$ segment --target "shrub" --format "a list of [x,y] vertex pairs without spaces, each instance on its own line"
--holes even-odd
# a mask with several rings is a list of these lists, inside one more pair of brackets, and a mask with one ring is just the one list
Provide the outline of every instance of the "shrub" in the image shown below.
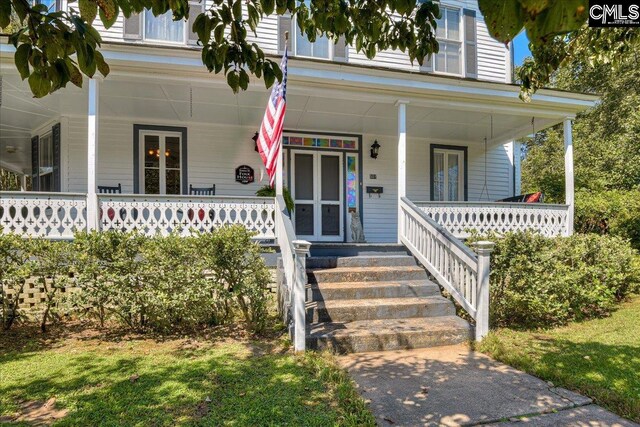
[[508,233],[504,237],[490,236],[489,240],[496,241],[496,247],[491,259],[491,321],[493,325],[517,327],[546,327],[608,314],[615,308],[616,303],[640,287],[640,270],[637,260],[637,254],[624,239],[614,236],[583,235],[577,234],[570,237],[547,238],[528,232]]
[[204,270],[206,256],[198,251],[197,241],[202,237],[181,237],[175,234],[164,237],[157,237],[146,240],[142,246],[140,255],[142,259],[140,275],[141,285],[139,292],[143,310],[141,327],[147,325],[160,330],[167,330],[175,326],[191,327],[201,324],[209,323],[210,319],[215,316],[214,311],[215,284],[205,277]]
[[77,233],[73,242],[55,242],[41,239],[25,240],[17,236],[0,234],[0,283],[2,287],[1,299],[3,328],[8,329],[19,313],[19,298],[29,278],[35,277],[46,293],[39,325],[44,332],[48,321],[59,318],[63,304],[62,292],[73,289],[70,298],[64,299],[75,312],[97,319],[102,327],[111,318],[133,329],[149,328],[164,331],[177,327],[195,327],[208,324],[222,324],[233,320],[237,314],[243,317],[252,331],[259,332],[266,327],[268,312],[268,286],[270,275],[260,254],[261,248],[252,238],[252,234],[241,225],[235,225],[190,237],[181,237],[175,234],[150,238],[134,233],[126,233],[117,231]]
[[102,327],[107,319],[114,316],[120,321],[132,328],[137,328],[143,325],[144,304],[139,291],[141,287],[141,260],[139,255],[146,238],[135,233],[125,233],[117,231],[104,231],[106,232],[77,233],[74,243],[76,253],[77,285],[80,291],[73,294],[73,302],[79,306],[90,315],[98,319]]
[[44,290],[45,299],[40,321],[40,329],[45,333],[47,323],[50,317],[59,318],[58,310],[61,301],[60,294],[70,288],[73,283],[73,279],[75,268],[73,256],[74,254],[71,243],[66,241],[53,241],[42,239],[34,239],[30,243],[33,266],[31,273],[37,278],[37,282],[41,285]]
[[251,330],[258,333],[266,327],[268,302],[267,286],[270,280],[270,274],[260,253],[261,247],[251,240],[252,235],[243,225],[235,225],[220,228],[213,233],[200,235],[198,243],[199,251],[206,259],[207,266],[213,274],[213,279],[217,283],[228,315],[234,302],[238,306]]
[[30,260],[31,256],[31,241],[23,239],[16,235],[10,234],[3,234],[0,228],[0,303],[2,326],[3,329],[8,330],[13,324],[18,317],[20,312],[20,301],[19,296],[22,292],[27,280],[31,275],[34,263]]
[[578,192],[576,196],[575,219],[575,228],[577,232],[586,233],[608,234],[629,239],[633,247],[640,250],[640,190],[624,191],[611,190],[599,193]]

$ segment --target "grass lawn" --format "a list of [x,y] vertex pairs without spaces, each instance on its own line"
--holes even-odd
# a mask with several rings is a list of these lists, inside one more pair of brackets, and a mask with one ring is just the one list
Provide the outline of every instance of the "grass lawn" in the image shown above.
[[491,334],[479,347],[480,350],[503,362],[559,385],[587,395],[597,403],[620,415],[636,422],[640,422],[640,297],[636,297],[623,305],[611,317],[572,324],[568,326],[546,331],[524,332],[503,329]]
[[221,425],[228,426],[281,425],[306,426],[349,425],[374,425],[375,421],[344,372],[337,369],[330,355],[312,353],[299,357],[290,354],[286,342],[276,339],[257,342],[246,339],[225,339],[208,337],[151,339],[143,336],[110,335],[94,330],[79,329],[46,339],[27,338],[19,334],[0,334],[0,423],[13,420],[14,425],[28,425],[24,420],[16,419],[16,415],[34,412],[30,407],[42,407],[43,402],[55,398],[55,409],[60,417],[54,425],[155,425]]

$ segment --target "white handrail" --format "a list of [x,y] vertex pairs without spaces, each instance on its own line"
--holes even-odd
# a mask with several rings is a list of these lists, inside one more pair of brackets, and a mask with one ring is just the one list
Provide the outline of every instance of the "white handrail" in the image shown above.
[[476,321],[476,339],[482,339],[488,330],[488,301],[489,279],[488,261],[492,243],[484,242],[477,255],[443,227],[437,223],[406,198],[402,198],[400,204],[400,240],[429,272]]
[[558,204],[499,202],[433,202],[417,201],[413,203],[423,212],[458,238],[468,238],[471,230],[483,234],[491,232],[503,233],[519,231],[534,231],[548,237],[552,237],[569,234],[569,206]]
[[280,248],[286,292],[283,309],[285,313],[291,312],[292,330],[294,334],[294,351],[304,351],[306,346],[306,317],[305,305],[307,277],[306,270],[306,259],[311,245],[309,242],[297,240],[292,222],[287,213],[288,211],[283,197],[279,194],[276,198],[275,225],[276,240]]

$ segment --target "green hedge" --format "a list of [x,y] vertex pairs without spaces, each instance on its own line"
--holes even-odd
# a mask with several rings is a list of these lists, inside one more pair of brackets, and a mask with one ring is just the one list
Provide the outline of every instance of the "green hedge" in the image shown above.
[[528,231],[501,236],[489,236],[489,240],[497,242],[491,260],[491,291],[490,318],[493,326],[502,326],[532,328],[555,326],[574,320],[579,320],[606,315],[615,309],[616,303],[631,293],[640,289],[640,269],[637,252],[630,247],[629,242],[617,236],[583,235],[577,234],[570,237],[546,238]]
[[629,239],[633,247],[640,250],[640,190],[624,191],[613,190],[599,193],[592,193],[583,191],[576,193],[575,224],[575,230],[580,233],[589,233],[608,234]]
[[[260,254],[261,247],[251,240],[252,235],[241,225],[220,228],[214,232],[188,237],[173,236],[148,238],[134,233],[110,232],[78,233],[72,242],[36,239],[28,240],[12,235],[0,235],[0,283],[5,292],[0,292],[0,304],[2,308],[3,326],[7,330],[24,311],[15,295],[21,292],[29,278],[35,277],[45,287],[47,299],[39,315],[42,330],[46,328],[47,323],[64,315],[82,315],[97,319],[102,326],[108,321],[115,321],[134,329],[151,329],[163,331],[179,328],[229,323],[239,316],[243,317],[252,331],[259,332],[266,326],[268,293],[267,287],[271,277]],[[13,290],[13,298],[6,290]]]

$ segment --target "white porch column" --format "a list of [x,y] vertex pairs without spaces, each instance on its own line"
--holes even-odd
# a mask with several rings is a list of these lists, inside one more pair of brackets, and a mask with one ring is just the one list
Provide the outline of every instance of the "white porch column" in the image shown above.
[[88,102],[88,119],[87,172],[87,229],[90,231],[99,229],[97,189],[97,149],[99,126],[98,120],[99,100],[99,81],[95,79],[89,79]]
[[398,109],[398,175],[398,189],[397,212],[398,229],[397,230],[397,239],[398,243],[401,243],[400,239],[402,226],[401,221],[401,209],[400,204],[401,198],[406,197],[406,117],[406,107],[409,101],[399,100],[395,103]]
[[280,152],[278,158],[277,157],[276,169],[275,188],[276,196],[283,195],[283,164],[284,148],[282,144],[282,137],[280,143]]
[[573,153],[572,130],[572,118],[566,118],[564,121],[564,150],[565,172],[565,202],[569,207],[568,213],[566,234],[569,235],[573,234],[574,224],[574,211],[575,207],[574,184],[574,168]]

